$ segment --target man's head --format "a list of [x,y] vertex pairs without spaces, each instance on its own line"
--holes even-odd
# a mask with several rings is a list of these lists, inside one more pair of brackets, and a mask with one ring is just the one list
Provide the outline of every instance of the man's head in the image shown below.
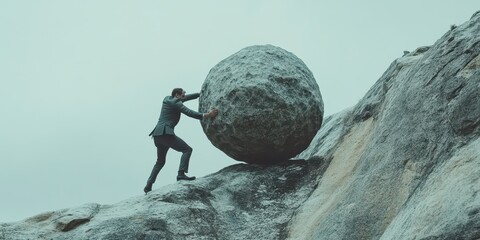
[[173,97],[182,98],[184,97],[186,92],[181,88],[174,88],[172,92],[172,95]]

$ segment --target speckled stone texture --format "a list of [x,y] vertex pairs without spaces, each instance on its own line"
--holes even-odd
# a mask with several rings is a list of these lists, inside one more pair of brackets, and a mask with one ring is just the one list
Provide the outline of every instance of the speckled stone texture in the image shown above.
[[302,61],[293,54],[281,48],[270,45],[260,45],[247,47],[223,60],[211,69],[202,87],[199,103],[199,112],[206,112],[211,108],[218,108],[220,112],[216,118],[201,121],[203,129],[212,144],[234,159],[250,163],[257,163],[264,164],[275,163],[292,158],[307,148],[321,126],[324,114],[322,97],[318,86],[312,73]]

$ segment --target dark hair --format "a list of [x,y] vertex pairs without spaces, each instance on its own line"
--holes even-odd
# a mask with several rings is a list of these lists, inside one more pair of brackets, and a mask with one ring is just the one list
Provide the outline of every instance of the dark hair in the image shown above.
[[176,96],[178,94],[182,94],[183,93],[183,89],[181,88],[174,88],[172,92],[172,95],[170,96]]

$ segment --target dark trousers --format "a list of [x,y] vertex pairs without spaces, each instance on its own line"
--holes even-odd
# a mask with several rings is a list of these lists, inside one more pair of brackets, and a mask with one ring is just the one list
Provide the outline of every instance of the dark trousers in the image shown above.
[[157,149],[157,159],[156,163],[153,168],[150,176],[147,183],[153,184],[156,179],[158,174],[165,164],[166,160],[166,155],[170,147],[171,148],[182,153],[179,170],[186,173],[188,172],[189,160],[192,153],[193,149],[179,137],[172,135],[165,135],[161,136],[154,136],[154,142]]

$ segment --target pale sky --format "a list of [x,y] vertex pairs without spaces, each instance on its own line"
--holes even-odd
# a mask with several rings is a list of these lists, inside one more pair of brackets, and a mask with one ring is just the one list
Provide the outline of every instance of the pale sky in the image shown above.
[[[247,46],[262,44],[272,44],[291,52],[304,61],[314,75],[322,93],[326,115],[330,115],[356,104],[395,59],[402,56],[404,50],[412,51],[421,46],[431,45],[450,29],[451,24],[459,25],[468,20],[480,6],[479,0],[445,1],[441,0],[367,1],[346,0],[342,1],[299,0],[283,1],[246,0],[240,1],[118,1],[13,0],[0,2],[0,222],[17,221],[44,212],[77,206],[86,203],[112,204],[133,196],[143,195],[143,188],[156,159],[156,151],[152,139],[147,136],[157,122],[162,100],[175,87],[182,87],[189,93],[198,92],[210,69],[221,60]],[[231,159],[213,146],[204,134],[198,120],[183,116],[175,132],[194,149],[190,164],[189,175],[204,176],[238,162]],[[168,184],[174,184],[181,154],[170,149],[166,164],[159,175],[154,190]],[[198,111],[198,101],[190,101],[185,105]]]

